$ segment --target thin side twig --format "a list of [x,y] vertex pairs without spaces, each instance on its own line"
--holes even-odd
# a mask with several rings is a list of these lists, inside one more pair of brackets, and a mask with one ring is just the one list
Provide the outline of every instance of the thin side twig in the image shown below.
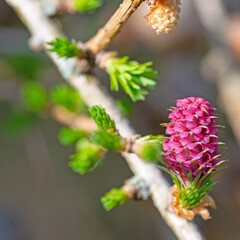
[[104,50],[109,45],[116,35],[117,35],[124,24],[138,7],[140,6],[143,1],[144,0],[124,0],[117,10],[107,23],[100,29],[98,31],[96,35],[89,40],[86,44],[87,48],[95,55],[102,50]]
[[50,115],[53,119],[62,124],[70,127],[76,129],[81,129],[88,133],[93,133],[96,129],[97,131],[97,127],[95,123],[90,117],[73,113],[70,112],[64,108],[59,106],[55,106],[50,109]]
[[[203,240],[204,238],[199,231],[195,224],[177,216],[170,210],[169,206],[170,196],[169,185],[157,167],[150,163],[145,162],[135,155],[136,154],[123,153],[123,155],[134,174],[139,176],[148,184],[152,197],[153,203],[161,214],[163,218],[176,235],[179,240]],[[116,123],[116,126],[122,136],[127,137],[133,137],[135,132],[130,125],[127,119],[125,119],[115,105],[113,99],[110,97],[99,87],[98,82],[94,77],[82,74],[77,70],[76,59],[60,59],[55,55],[57,54],[46,51],[46,52],[55,64],[60,72],[63,78],[77,89],[89,107],[98,104],[102,105]],[[8,4],[14,8],[16,12],[33,35],[37,35],[42,40],[45,51],[47,47],[46,42],[54,40],[60,33],[55,24],[48,18],[44,14],[38,1],[30,0],[5,0]]]

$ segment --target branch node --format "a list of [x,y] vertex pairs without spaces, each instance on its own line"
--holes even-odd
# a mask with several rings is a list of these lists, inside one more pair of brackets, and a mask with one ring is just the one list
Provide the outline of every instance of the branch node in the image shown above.
[[147,200],[151,195],[151,193],[149,189],[149,184],[145,181],[138,175],[136,175],[134,176],[125,182],[124,186],[122,187],[130,196],[134,197],[135,200]]
[[40,52],[43,50],[43,43],[42,39],[38,36],[37,35],[33,35],[29,38],[28,43],[29,48],[35,52],[39,53]]
[[106,67],[106,63],[108,59],[109,61],[109,59],[117,56],[117,52],[115,51],[103,51],[101,52],[96,55],[96,60],[95,58],[96,65],[103,69],[107,68]]

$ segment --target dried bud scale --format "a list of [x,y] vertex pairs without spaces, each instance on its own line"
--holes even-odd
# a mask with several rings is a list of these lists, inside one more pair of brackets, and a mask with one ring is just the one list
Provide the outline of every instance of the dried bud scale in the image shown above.
[[180,203],[180,191],[176,185],[175,185],[171,187],[172,196],[171,203],[171,207],[175,213],[179,216],[184,218],[188,220],[193,220],[195,216],[195,215],[199,215],[205,220],[207,220],[211,218],[209,211],[206,207],[211,207],[215,209],[216,209],[216,205],[214,200],[209,195],[205,195],[203,198],[203,201],[200,203],[195,207],[191,209],[187,209],[183,207]]
[[149,6],[150,9],[148,14],[147,17],[148,24],[152,25],[152,29],[153,27],[159,35],[160,32],[169,33],[170,33],[178,23],[180,11],[180,0],[148,0],[147,2]]

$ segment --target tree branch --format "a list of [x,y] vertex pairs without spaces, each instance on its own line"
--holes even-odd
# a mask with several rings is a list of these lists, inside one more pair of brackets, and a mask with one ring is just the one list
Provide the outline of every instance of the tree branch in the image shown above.
[[124,0],[117,10],[107,23],[102,28],[98,30],[97,34],[86,43],[87,48],[95,55],[102,50],[103,50],[108,47],[108,46],[114,38],[117,35],[124,24],[138,7],[140,6],[143,1],[144,0]]
[[[161,214],[163,218],[176,235],[178,239],[185,240],[200,240],[205,239],[201,235],[195,224],[191,223],[184,219],[176,216],[169,208],[170,196],[169,185],[159,170],[155,165],[145,162],[136,156],[135,154],[123,153],[122,155],[126,160],[134,174],[139,176],[147,182],[152,198],[154,204]],[[99,86],[95,78],[94,77],[81,74],[77,68],[75,59],[60,59],[53,53],[46,51],[57,67],[65,80],[71,84],[77,89],[88,106],[99,104],[103,106],[115,122],[120,134],[125,137],[131,137],[136,134],[129,124],[128,120],[123,117],[115,105],[113,99],[106,94]],[[38,1],[30,0],[5,0],[8,4],[12,6],[33,35],[38,36],[38,38],[42,40],[44,48],[46,49],[46,42],[53,40],[60,33],[55,24],[45,16]],[[136,3],[141,1],[132,1],[128,0],[127,2]]]

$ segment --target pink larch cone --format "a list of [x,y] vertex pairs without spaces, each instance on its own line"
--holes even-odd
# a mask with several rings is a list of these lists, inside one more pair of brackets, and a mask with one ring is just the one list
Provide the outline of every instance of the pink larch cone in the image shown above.
[[166,150],[164,159],[181,177],[183,181],[187,181],[187,175],[191,170],[193,178],[198,174],[199,168],[203,175],[220,162],[218,148],[218,141],[216,121],[216,116],[214,116],[214,110],[209,102],[202,98],[194,97],[189,97],[181,100],[177,100],[177,108],[171,108],[169,116],[171,123],[167,125],[166,133],[170,135],[170,137],[164,141],[163,146],[164,152]]

